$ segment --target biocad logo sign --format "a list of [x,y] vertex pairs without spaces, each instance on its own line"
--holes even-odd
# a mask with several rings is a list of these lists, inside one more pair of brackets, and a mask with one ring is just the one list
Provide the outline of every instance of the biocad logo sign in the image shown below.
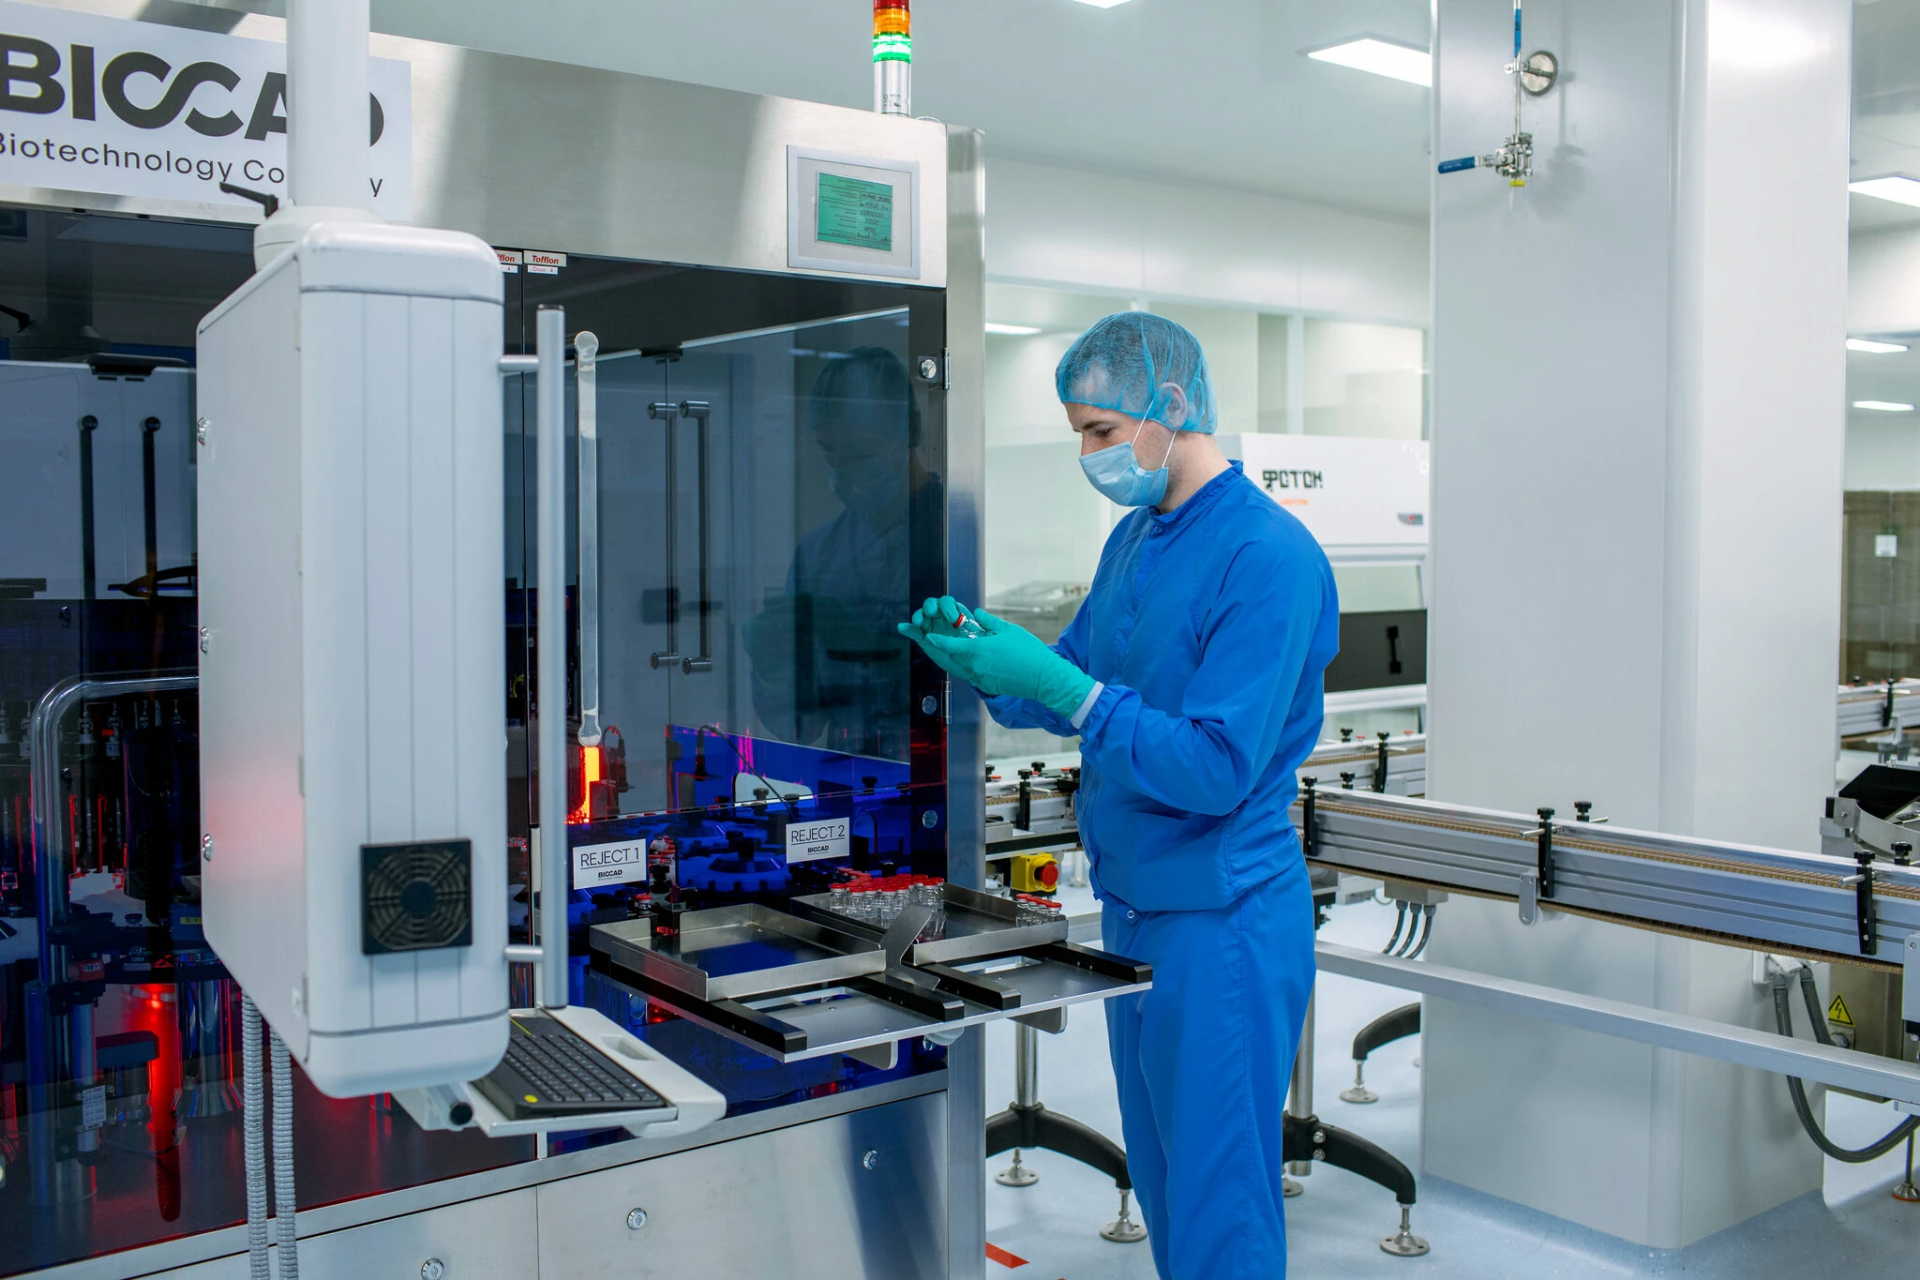
[[[224,182],[287,199],[285,46],[274,43],[0,0],[0,184],[231,205],[239,216],[258,218],[258,205],[218,190]],[[361,125],[372,139],[370,191],[376,211],[391,221],[412,220],[410,65],[399,60],[371,59],[369,115]]]

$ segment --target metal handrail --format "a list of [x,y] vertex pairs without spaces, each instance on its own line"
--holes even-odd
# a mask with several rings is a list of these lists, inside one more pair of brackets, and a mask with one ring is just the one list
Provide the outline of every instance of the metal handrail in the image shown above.
[[39,905],[39,953],[41,981],[49,985],[65,979],[64,948],[54,943],[54,930],[69,923],[68,887],[71,877],[70,841],[64,825],[65,806],[58,803],[62,770],[60,724],[77,704],[133,694],[198,691],[198,673],[178,672],[151,676],[114,679],[98,679],[75,675],[56,683],[41,697],[28,722],[27,735],[31,753],[30,801],[35,853],[35,872]]

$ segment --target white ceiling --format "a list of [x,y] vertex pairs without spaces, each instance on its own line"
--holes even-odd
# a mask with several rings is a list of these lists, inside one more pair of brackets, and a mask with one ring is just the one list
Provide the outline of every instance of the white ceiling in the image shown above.
[[[1427,89],[1309,60],[1300,51],[1369,33],[1424,47],[1428,28],[1428,0],[1135,0],[1105,11],[1068,0],[916,0],[914,7],[914,111],[986,130],[990,153],[1112,171],[1172,177],[1424,220],[1427,206]],[[477,47],[856,107],[871,107],[870,5],[859,0],[625,0],[373,0],[374,24],[380,30]]]
[[[1069,0],[915,0],[915,112],[985,129],[992,154],[1235,188],[1415,220],[1426,218],[1430,174],[1428,90],[1309,59],[1301,52],[1366,33],[1421,47],[1428,42],[1429,0],[1133,0],[1106,11]],[[383,31],[502,52],[858,107],[871,105],[870,6],[860,0],[470,0],[372,0],[374,26]],[[1920,0],[1856,0],[1854,176],[1920,172]],[[1852,202],[1855,229],[1920,225],[1920,210],[1856,195]],[[279,11],[281,0],[199,0],[211,6]],[[149,8],[182,11],[180,3],[151,0]]]

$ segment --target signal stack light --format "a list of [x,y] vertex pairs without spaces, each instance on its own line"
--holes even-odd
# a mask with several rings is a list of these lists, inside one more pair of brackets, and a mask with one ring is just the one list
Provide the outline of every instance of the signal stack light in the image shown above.
[[910,0],[874,0],[873,46],[875,111],[882,114],[911,116],[911,90],[912,52]]

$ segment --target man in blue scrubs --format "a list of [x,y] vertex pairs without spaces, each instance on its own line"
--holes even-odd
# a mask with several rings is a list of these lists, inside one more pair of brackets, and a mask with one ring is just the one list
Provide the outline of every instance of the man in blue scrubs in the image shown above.
[[902,629],[952,675],[975,685],[999,723],[1082,738],[1078,818],[1103,913],[1104,947],[1154,965],[1154,987],[1144,995],[1108,1002],[1107,1017],[1130,1169],[1163,1280],[1271,1280],[1285,1274],[1282,1136],[1285,1091],[1314,978],[1313,907],[1301,846],[1289,818],[1299,768],[1322,731],[1323,671],[1338,649],[1338,604],[1329,563],[1306,529],[1230,464],[1211,437],[1218,421],[1204,354],[1190,331],[1159,316],[1134,311],[1102,319],[1061,360],[1056,379],[1089,482],[1112,500],[1135,509],[1110,534],[1087,600],[1056,646],[950,598],[929,601]]

